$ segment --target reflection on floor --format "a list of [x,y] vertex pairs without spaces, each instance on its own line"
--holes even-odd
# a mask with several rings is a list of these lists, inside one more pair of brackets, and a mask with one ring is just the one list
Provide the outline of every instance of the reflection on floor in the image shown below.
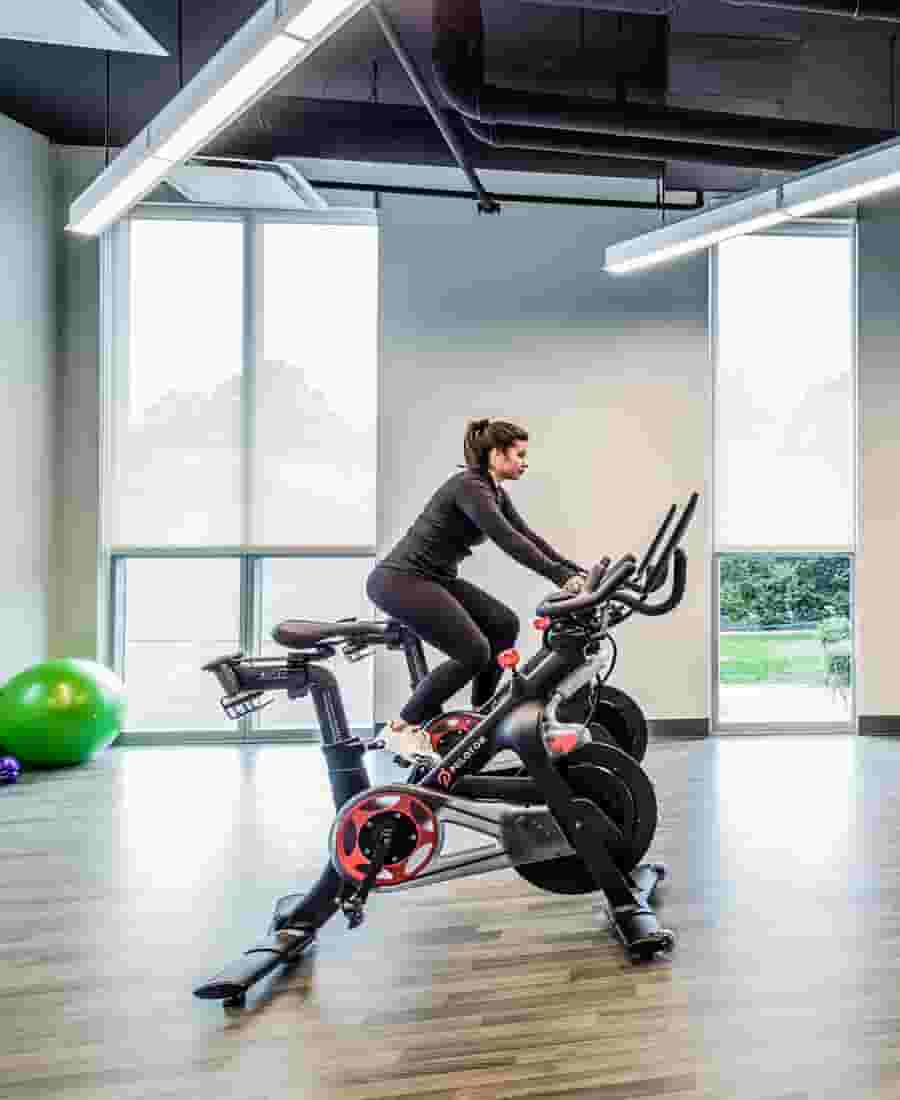
[[845,698],[831,688],[776,683],[770,684],[763,683],[748,685],[720,684],[719,689],[719,724],[792,723],[848,723],[851,719],[851,700],[849,695]]
[[885,738],[783,736],[652,743],[646,766],[657,786],[662,820],[651,854],[671,867],[661,898],[664,920],[680,937],[673,959],[640,968],[628,964],[591,897],[542,894],[509,871],[373,900],[366,924],[351,934],[338,919],[325,929],[316,952],[292,972],[267,983],[238,1020],[189,993],[264,931],[273,897],[308,881],[319,869],[331,814],[319,752],[304,746],[120,749],[83,768],[28,775],[19,786],[0,790],[0,1078],[4,1100],[135,1100],[139,1098],[342,1100],[505,1100],[514,1098],[736,1100],[900,1097],[900,744]]

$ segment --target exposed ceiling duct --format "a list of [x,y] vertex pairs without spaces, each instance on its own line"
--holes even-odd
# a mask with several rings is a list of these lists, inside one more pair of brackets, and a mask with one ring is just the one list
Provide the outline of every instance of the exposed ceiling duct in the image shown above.
[[504,88],[485,82],[484,31],[480,0],[434,0],[432,71],[441,94],[458,113],[476,123],[613,136],[672,144],[752,150],[828,160],[896,137],[893,131],[771,118],[762,120],[750,116],[632,102],[616,102]]
[[488,125],[474,121],[464,116],[463,121],[469,133],[480,141],[495,148],[558,153],[582,156],[666,161],[671,160],[700,163],[718,163],[723,165],[767,171],[788,172],[803,171],[820,163],[825,159],[763,150],[698,145],[694,143],[559,131],[531,127],[507,125]]
[[900,23],[900,5],[893,0],[725,0],[730,6],[747,7],[761,7],[817,15],[833,15],[860,21],[877,21],[893,23]]

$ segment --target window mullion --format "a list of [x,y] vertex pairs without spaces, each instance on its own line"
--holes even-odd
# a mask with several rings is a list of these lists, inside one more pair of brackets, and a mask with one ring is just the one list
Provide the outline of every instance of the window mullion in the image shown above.
[[[261,653],[263,559],[255,555],[245,555],[241,561],[241,650],[248,655],[257,656]],[[260,726],[258,713],[253,713],[239,720],[239,726],[242,737],[247,737],[258,731]]]
[[110,560],[110,591],[108,627],[108,657],[110,666],[120,678],[125,679],[125,666],[127,623],[127,558],[114,556]]
[[252,545],[255,528],[256,434],[256,390],[260,316],[262,297],[262,266],[260,254],[262,235],[257,219],[249,214],[244,220],[244,295],[244,337],[240,416],[241,420],[242,475],[241,494],[241,539],[244,546]]

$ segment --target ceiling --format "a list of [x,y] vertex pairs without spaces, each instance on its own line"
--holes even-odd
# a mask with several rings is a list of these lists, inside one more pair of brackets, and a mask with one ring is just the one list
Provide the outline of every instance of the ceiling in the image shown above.
[[[897,35],[900,30],[900,0],[894,22],[891,0],[879,0],[877,21],[752,5],[734,0],[483,0],[483,80],[523,104],[571,103],[653,111],[687,130],[710,112],[724,113],[746,135],[730,147],[690,138],[695,144],[630,141],[629,156],[609,154],[610,141],[580,132],[577,152],[529,148],[557,140],[557,130],[520,128],[498,147],[470,134],[461,115],[440,98],[432,67],[433,5],[470,10],[473,0],[383,0],[383,7],[476,168],[663,180],[668,190],[741,190],[759,185],[763,173],[792,172],[804,166],[797,154],[768,153],[757,162],[745,150],[785,121],[821,124],[820,134],[838,134],[847,151],[889,137],[897,125]],[[111,146],[125,145],[256,9],[258,0],[119,0],[169,56],[4,39],[0,20],[0,111],[63,145],[103,146],[108,132]],[[432,165],[452,165],[451,154],[372,13],[366,9],[213,142],[206,153],[267,159],[279,156]],[[842,0],[793,0],[797,3],[839,8]],[[820,151],[808,163],[822,162],[827,155]]]
[[30,42],[86,47],[96,49],[165,55],[166,51],[152,37],[120,0],[7,0],[0,8],[0,38],[18,39]]

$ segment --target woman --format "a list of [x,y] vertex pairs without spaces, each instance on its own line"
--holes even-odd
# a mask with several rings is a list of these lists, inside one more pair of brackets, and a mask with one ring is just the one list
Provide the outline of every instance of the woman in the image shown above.
[[449,657],[422,680],[386,735],[389,749],[402,754],[432,754],[430,740],[420,727],[441,713],[442,704],[472,679],[472,705],[481,706],[493,696],[502,674],[495,657],[515,644],[520,626],[515,612],[479,588],[458,577],[458,564],[488,537],[514,559],[559,586],[578,593],[583,585],[583,570],[565,558],[526,526],[501,484],[520,479],[527,468],[527,431],[511,423],[484,419],[470,422],[464,438],[465,469],[444,482],[400,541],[374,568],[367,581],[367,595],[377,607]]

